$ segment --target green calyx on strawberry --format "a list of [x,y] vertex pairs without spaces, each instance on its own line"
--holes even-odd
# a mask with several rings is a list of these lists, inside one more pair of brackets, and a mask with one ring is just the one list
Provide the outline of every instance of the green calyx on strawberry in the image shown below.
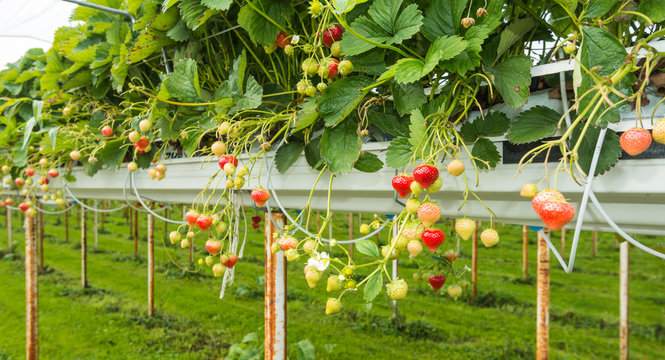
[[205,248],[212,256],[217,255],[221,250],[222,246],[222,242],[218,240],[212,239],[208,239],[205,244]]
[[212,224],[212,218],[206,215],[200,215],[196,220],[196,224],[201,230],[202,231],[206,231]]
[[428,281],[433,290],[439,290],[445,283],[446,279],[444,275],[434,275],[429,277]]
[[318,75],[323,79],[331,79],[337,76],[338,72],[338,68],[339,60],[332,58],[321,61],[319,66]]
[[411,191],[410,185],[414,181],[413,177],[405,174],[401,174],[395,176],[392,180],[392,186],[397,193],[398,193],[400,197],[404,198],[404,197],[408,196]]
[[648,130],[641,128],[634,127],[626,131],[621,135],[620,140],[620,144],[622,149],[627,153],[632,156],[638,155],[648,149],[651,143],[652,139],[651,135]]
[[418,182],[422,187],[426,189],[430,187],[439,177],[439,170],[435,166],[429,165],[422,165],[415,168],[413,172],[413,176],[414,180]]
[[575,215],[575,208],[569,203],[563,199],[550,199],[543,204],[540,211],[539,216],[546,226],[552,230],[558,230],[564,227],[567,223],[571,221]]
[[255,202],[258,207],[262,207],[265,203],[270,197],[270,195],[268,191],[262,188],[257,188],[259,189],[254,189],[251,193],[251,197]]
[[445,239],[445,235],[442,230],[438,229],[427,229],[422,232],[421,236],[421,240],[430,251],[435,252],[444,241]]
[[322,32],[321,37],[322,42],[326,47],[330,48],[334,42],[341,40],[343,35],[343,29],[340,25],[336,24]]
[[191,227],[192,226],[196,225],[198,219],[200,215],[199,213],[193,210],[189,210],[185,215],[185,219],[188,223]]
[[229,268],[233,268],[236,263],[238,260],[238,255],[234,253],[229,253],[221,255],[220,259],[222,264]]

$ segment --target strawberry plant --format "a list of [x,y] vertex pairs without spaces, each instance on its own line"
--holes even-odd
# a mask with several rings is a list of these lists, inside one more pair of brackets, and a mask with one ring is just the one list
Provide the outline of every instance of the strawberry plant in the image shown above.
[[[460,296],[464,270],[453,268],[455,256],[443,250],[445,235],[435,224],[451,212],[433,200],[434,194],[456,178],[465,185],[458,208],[466,214],[470,201],[486,207],[490,222],[479,238],[488,247],[498,244],[500,235],[491,227],[497,217],[476,193],[480,171],[490,171],[502,162],[495,138],[529,146],[519,165],[520,170],[542,157],[558,163],[552,187],[548,171],[538,184],[525,184],[520,195],[531,198],[535,212],[553,229],[567,224],[575,210],[556,189],[556,177],[565,172],[577,181],[607,172],[618,162],[622,147],[630,156],[646,151],[652,140],[641,110],[650,97],[649,76],[662,70],[662,54],[653,43],[664,36],[665,9],[655,1],[526,2],[422,0],[327,1],[292,2],[285,0],[205,0],[133,1],[99,0],[100,4],[129,12],[136,21],[84,7],[78,7],[71,18],[80,23],[57,30],[51,50],[32,49],[0,73],[2,126],[0,137],[3,182],[21,191],[21,207],[27,212],[38,195],[65,207],[62,184],[73,181],[72,167],[81,166],[90,177],[103,168],[116,171],[124,162],[129,173],[145,168],[148,176],[159,181],[168,176],[165,160],[173,156],[199,156],[204,167],[216,162],[219,168],[192,204],[184,225],[169,235],[171,242],[186,248],[202,232],[210,255],[202,264],[219,277],[239,260],[232,245],[239,214],[234,202],[239,191],[251,192],[251,198],[259,208],[272,201],[266,180],[268,170],[285,174],[302,155],[318,176],[300,214],[276,234],[280,240],[274,251],[284,251],[289,261],[305,262],[304,277],[314,287],[325,274],[331,291],[340,293],[325,306],[329,315],[341,311],[343,294],[361,288],[368,303],[384,290],[390,298],[400,300],[407,296],[408,285],[404,279],[392,279],[387,270],[388,261],[406,249],[437,289],[448,283],[447,293],[454,299]],[[352,171],[372,173],[386,167],[399,169],[391,184],[399,196],[406,199],[404,211],[390,219],[377,216],[370,224],[361,224],[361,234],[383,225],[397,230],[383,249],[366,239],[355,243],[356,249],[373,260],[357,265],[341,244],[322,236],[330,221],[333,180]],[[531,75],[532,65],[574,60],[572,105],[563,111],[542,106],[525,106],[532,92],[544,89],[557,90],[559,78]],[[608,129],[594,175],[588,173],[599,129],[619,121],[621,110],[636,109],[636,127],[620,135]],[[312,192],[322,178],[329,179],[327,208],[318,229],[305,235],[294,232],[298,226],[312,227]],[[455,222],[456,234],[467,241],[476,230],[476,222],[465,217]],[[375,153],[363,152],[363,142],[388,141],[384,163]],[[662,119],[654,124],[653,141],[665,143]],[[342,257],[333,257],[324,251],[326,239]],[[268,153],[274,154],[274,169],[266,166]],[[543,181],[549,190],[536,192]],[[248,180],[260,186],[247,190]]]

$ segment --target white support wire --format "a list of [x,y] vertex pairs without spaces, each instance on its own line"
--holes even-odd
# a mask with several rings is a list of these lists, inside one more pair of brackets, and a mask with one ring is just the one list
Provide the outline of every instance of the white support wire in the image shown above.
[[117,211],[123,209],[129,205],[128,203],[122,205],[116,208],[112,209],[101,209],[93,207],[91,207],[85,204],[81,201],[74,195],[73,194],[68,187],[69,186],[64,186],[64,189],[73,200],[78,204],[84,208],[94,212],[98,212],[109,213]]
[[[161,216],[147,206],[142,199],[139,194],[134,180],[134,172],[129,172],[130,185],[136,197],[139,202],[148,213],[159,219],[168,223],[182,225],[189,224],[185,221],[172,220]],[[167,209],[165,207],[161,209]],[[129,205],[133,208],[133,206]]]

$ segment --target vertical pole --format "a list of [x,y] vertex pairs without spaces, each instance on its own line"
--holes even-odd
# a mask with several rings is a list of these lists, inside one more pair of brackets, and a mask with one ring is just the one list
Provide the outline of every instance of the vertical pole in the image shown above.
[[8,251],[11,252],[13,251],[12,230],[12,218],[11,211],[7,205],[6,210],[6,222],[8,237]]
[[129,227],[129,236],[132,237],[133,235],[133,209],[129,207],[126,208],[128,208],[127,212],[127,216]]
[[626,240],[620,243],[620,360],[627,360],[629,357],[629,265],[630,261],[629,256],[629,244]]
[[81,229],[81,283],[83,288],[86,288],[88,286],[87,275],[87,244],[86,213],[85,209],[81,206],[81,215],[80,219]]
[[133,221],[134,231],[133,235],[134,237],[134,256],[137,257],[138,255],[138,210],[134,210],[134,217]]
[[[392,264],[392,280],[396,280],[398,277],[398,259],[393,259]],[[396,300],[392,300],[393,309],[392,318],[396,320],[399,316],[399,310],[398,305]],[[399,232],[399,226],[395,225],[393,228],[393,237],[397,236]]]
[[154,217],[150,214],[148,214],[148,280],[148,315],[153,317],[154,311]]
[[38,212],[37,220],[38,224],[37,226],[38,242],[39,263],[38,268],[40,272],[44,272],[44,255],[43,238],[44,232],[43,228],[44,224],[43,219],[43,212]]
[[561,256],[565,256],[566,240],[566,231],[563,227],[561,230]]
[[592,234],[592,256],[595,257],[597,256],[597,235],[598,235],[597,231],[593,231]]
[[549,250],[544,238],[539,231],[538,236],[538,255],[537,278],[537,323],[536,356],[536,360],[544,360],[548,359],[549,329],[549,287],[550,283],[549,274]]
[[[164,236],[165,238],[168,237],[168,222],[166,221],[164,221]],[[164,214],[164,218],[168,218],[169,214],[168,209],[165,209]]]
[[[104,226],[106,214],[106,212],[102,212],[100,216],[101,217],[100,224],[100,229],[103,230],[104,230]],[[101,207],[104,211],[107,207],[106,204],[107,204],[106,200],[102,200],[101,203]]]
[[[190,241],[189,244],[189,256],[190,268],[194,268],[194,252],[193,241]],[[183,219],[185,218],[186,210],[185,206],[182,207]]]
[[[349,240],[353,239],[354,237],[354,217],[353,212],[349,213],[349,227],[348,225],[349,233]],[[349,244],[349,250],[348,248],[350,258],[353,259],[354,255],[354,248],[353,243]]]
[[26,290],[26,360],[34,360],[38,359],[38,290],[37,267],[37,257],[34,230],[35,232],[33,217],[26,213],[24,226],[26,236],[25,251]]
[[69,216],[70,210],[66,210],[64,216],[65,235],[65,240],[68,244],[69,240]]
[[316,214],[316,229],[319,230],[320,226],[320,211],[317,211]]
[[477,292],[477,253],[478,231],[478,221],[475,221],[476,225],[476,228],[473,235],[472,242],[472,296],[476,298]]
[[528,228],[525,224],[523,227],[523,276],[524,278],[528,277]]
[[284,254],[281,250],[276,253],[272,253],[271,249],[272,245],[277,240],[272,236],[277,230],[277,228],[284,225],[284,215],[281,213],[273,213],[272,216],[278,224],[273,223],[270,212],[265,214],[265,330],[265,359],[276,360],[286,360],[286,263]]
[[[94,242],[94,249],[97,249],[98,245],[98,215],[97,211],[93,211],[93,222]],[[95,200],[95,206],[97,209],[97,206],[99,202]]]

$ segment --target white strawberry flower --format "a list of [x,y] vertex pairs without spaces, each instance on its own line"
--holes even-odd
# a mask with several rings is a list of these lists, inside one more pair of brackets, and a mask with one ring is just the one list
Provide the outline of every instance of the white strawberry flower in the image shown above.
[[293,35],[291,39],[291,43],[293,44],[297,44],[298,43],[300,38],[299,35]]
[[315,251],[313,251],[313,256],[308,259],[308,265],[311,267],[315,268],[320,271],[325,271],[328,267],[330,263],[330,259],[328,253],[324,252],[319,253]]

